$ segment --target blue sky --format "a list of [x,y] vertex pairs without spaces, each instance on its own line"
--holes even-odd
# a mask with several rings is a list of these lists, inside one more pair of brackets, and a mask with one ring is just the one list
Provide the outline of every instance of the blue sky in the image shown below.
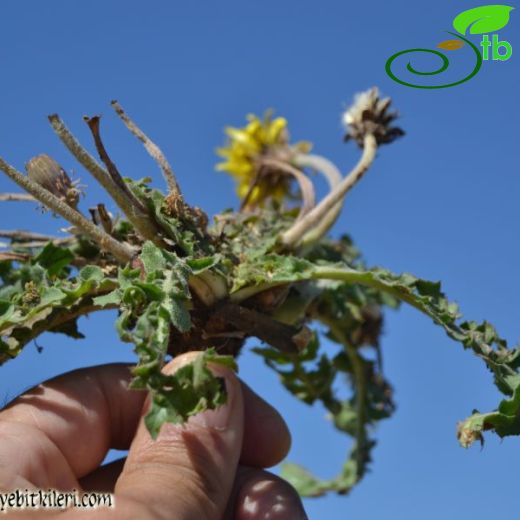
[[[192,2],[92,0],[88,2],[3,0],[0,5],[0,75],[0,155],[19,167],[36,154],[47,152],[88,184],[85,206],[102,198],[101,192],[65,151],[47,124],[46,115],[57,111],[83,142],[91,142],[81,116],[102,113],[106,146],[122,172],[131,177],[153,176],[158,186],[162,178],[137,141],[126,132],[108,105],[116,97],[150,136],[158,142],[174,166],[188,201],[214,213],[237,204],[229,178],[214,171],[214,148],[222,143],[224,125],[241,125],[247,112],[261,113],[269,106],[288,118],[293,138],[313,140],[316,152],[328,156],[346,171],[358,157],[356,147],[341,143],[340,113],[355,92],[376,85],[393,98],[407,136],[382,150],[373,169],[351,194],[333,232],[348,231],[371,264],[441,280],[446,291],[469,319],[488,319],[513,343],[520,339],[518,294],[520,289],[517,205],[520,193],[518,136],[520,63],[515,46],[520,44],[520,21],[513,10],[510,23],[498,33],[513,44],[513,57],[507,62],[487,62],[476,77],[459,87],[437,90],[408,89],[387,78],[383,66],[392,53],[414,47],[433,47],[446,36],[455,14],[483,3],[438,1],[363,2],[290,0]],[[378,518],[382,514],[405,519],[470,518],[477,520],[511,512],[509,498],[517,493],[517,465],[520,461],[520,439],[486,437],[485,448],[459,449],[454,426],[475,408],[486,410],[496,406],[498,396],[482,363],[449,339],[423,316],[405,308],[387,315],[383,342],[386,375],[394,384],[398,409],[394,417],[380,426],[371,473],[350,496],[309,500],[305,503],[311,519]],[[42,355],[30,346],[19,358],[1,368],[0,399],[5,400],[44,379],[80,366],[133,358],[129,346],[118,342],[109,313],[81,320],[88,339],[78,342],[52,335],[41,337]],[[323,410],[295,403],[253,354],[244,353],[240,365],[242,378],[281,410],[294,435],[290,460],[301,462],[324,477],[335,475],[349,446],[325,421]],[[0,228],[27,228],[54,233],[63,223],[28,206],[0,205]],[[9,179],[0,176],[0,191],[15,190]],[[453,65],[452,74],[465,71],[464,60]],[[434,62],[425,58],[416,65],[426,68]]]

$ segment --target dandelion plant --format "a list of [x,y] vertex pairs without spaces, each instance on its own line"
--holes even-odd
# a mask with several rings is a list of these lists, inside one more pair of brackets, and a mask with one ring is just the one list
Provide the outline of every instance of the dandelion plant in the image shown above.
[[[312,153],[310,142],[291,143],[287,120],[268,111],[262,118],[250,114],[244,128],[226,128],[227,142],[217,151],[222,160],[216,168],[233,176],[240,201],[237,211],[225,211],[209,219],[203,210],[193,206],[183,197],[179,180],[162,152],[114,100],[112,107],[132,134],[142,142],[164,176],[165,192],[151,187],[149,178],[134,180],[123,176],[103,144],[99,116],[83,118],[92,135],[96,158],[74,136],[57,114],[48,117],[53,130],[82,167],[102,186],[119,211],[111,215],[103,201],[83,212],[80,208],[83,186],[73,181],[56,160],[44,154],[28,160],[24,174],[0,157],[0,169],[24,191],[0,194],[1,203],[36,203],[69,223],[68,236],[60,238],[19,230],[0,230],[0,234],[7,242],[0,251],[0,364],[11,360],[43,332],[61,333],[81,339],[77,318],[106,309],[117,309],[116,328],[122,341],[132,343],[139,360],[133,370],[133,388],[149,390],[153,401],[145,423],[154,438],[165,422],[181,423],[202,410],[215,408],[226,401],[225,385],[206,367],[209,362],[235,367],[248,338],[258,339],[254,352],[278,375],[283,386],[305,404],[321,403],[329,413],[334,427],[353,439],[347,460],[335,478],[320,480],[296,464],[285,464],[283,474],[303,496],[319,496],[331,491],[344,494],[360,481],[370,463],[377,422],[391,416],[394,410],[392,387],[383,374],[380,340],[384,311],[406,303],[427,315],[453,339],[484,361],[504,399],[489,413],[476,412],[458,424],[458,439],[464,448],[483,439],[483,431],[493,431],[501,437],[520,433],[520,349],[510,349],[491,324],[463,321],[456,305],[446,300],[439,283],[366,265],[348,234],[335,239],[328,233],[340,214],[346,196],[372,166],[380,148],[403,136],[389,98],[382,99],[376,87],[358,95],[343,116],[345,141],[356,143],[361,157],[347,174],[326,158]],[[200,357],[171,376],[160,371],[168,358],[190,350],[201,351]],[[318,201],[312,181],[316,172],[325,178],[330,191]],[[320,345],[324,338],[336,348],[324,350]],[[349,393],[337,393],[339,384],[348,385]]]

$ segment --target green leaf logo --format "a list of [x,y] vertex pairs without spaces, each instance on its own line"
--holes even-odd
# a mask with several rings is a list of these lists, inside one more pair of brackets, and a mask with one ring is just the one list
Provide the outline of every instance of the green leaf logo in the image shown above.
[[453,22],[453,27],[461,34],[465,35],[469,27],[469,34],[480,34],[494,32],[504,27],[508,24],[511,11],[514,7],[503,5],[487,5],[464,11],[457,16]]

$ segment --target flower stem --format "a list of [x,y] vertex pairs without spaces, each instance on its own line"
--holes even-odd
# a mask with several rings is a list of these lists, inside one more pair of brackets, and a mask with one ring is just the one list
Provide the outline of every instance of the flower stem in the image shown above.
[[300,170],[283,161],[267,157],[260,160],[260,166],[266,166],[272,171],[280,171],[285,174],[292,175],[299,184],[302,195],[303,202],[297,220],[300,220],[315,207],[315,194],[313,185],[310,179]]
[[43,234],[30,232],[22,230],[6,230],[0,229],[0,237],[4,238],[8,238],[13,241],[20,242],[48,242],[50,241],[54,243],[71,241],[74,237],[56,237]]
[[110,158],[101,139],[100,128],[100,116],[89,117],[84,115],[84,119],[92,134],[97,151],[101,160],[104,164],[110,177],[113,182],[125,195],[132,206],[138,208],[139,211],[143,213],[147,213],[146,209],[143,205],[133,194],[129,189],[123,178],[119,172],[116,166]]
[[179,197],[181,197],[181,191],[172,168],[164,155],[158,146],[152,141],[148,137],[130,118],[116,100],[112,100],[111,104],[117,114],[125,124],[129,131],[141,141],[149,154],[157,163],[163,174],[170,192],[175,194]]
[[139,234],[157,244],[159,240],[159,230],[148,214],[143,212],[142,208],[137,206],[124,190],[114,182],[107,171],[99,165],[93,157],[85,150],[68,129],[57,114],[49,115],[49,120],[55,132],[74,157],[85,167],[109,194],[123,212]]
[[19,193],[0,193],[0,202],[7,201],[22,201],[35,202],[36,200],[33,196],[29,194]]
[[335,208],[338,203],[342,202],[346,194],[362,177],[372,163],[376,155],[377,145],[375,138],[372,134],[366,134],[364,142],[363,154],[359,161],[351,172],[311,211],[302,219],[294,224],[290,229],[283,233],[280,240],[283,245],[290,248],[297,246],[304,236],[308,232],[320,224],[323,219],[330,219],[329,213],[334,214]]
[[342,180],[342,174],[334,163],[328,159],[322,156],[314,154],[308,154],[298,153],[293,158],[292,162],[299,168],[309,168],[317,171],[325,177],[331,190],[335,188]]
[[[339,185],[343,177],[335,164],[326,158],[319,155],[311,154],[297,154],[292,161],[301,168],[311,168],[321,173],[326,179],[329,184],[331,193]],[[341,212],[344,200],[340,200],[329,212],[326,217],[319,222],[313,229],[304,235],[302,242],[303,246],[309,245],[325,235],[335,222]]]

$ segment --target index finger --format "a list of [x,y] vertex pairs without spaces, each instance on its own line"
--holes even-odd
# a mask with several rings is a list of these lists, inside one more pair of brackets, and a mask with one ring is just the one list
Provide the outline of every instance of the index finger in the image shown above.
[[[11,438],[11,443],[3,442],[0,448],[2,462],[9,461],[9,469],[19,475],[36,474],[35,464],[42,466],[42,475],[49,476],[49,467],[56,463],[57,455],[61,454],[74,476],[80,478],[97,468],[110,448],[125,449],[129,446],[137,426],[146,393],[129,389],[128,384],[131,379],[129,366],[124,364],[112,364],[73,371],[37,386],[14,401],[0,413],[0,429],[3,438]],[[13,454],[12,443],[20,436],[24,438],[23,449],[18,449]]]

